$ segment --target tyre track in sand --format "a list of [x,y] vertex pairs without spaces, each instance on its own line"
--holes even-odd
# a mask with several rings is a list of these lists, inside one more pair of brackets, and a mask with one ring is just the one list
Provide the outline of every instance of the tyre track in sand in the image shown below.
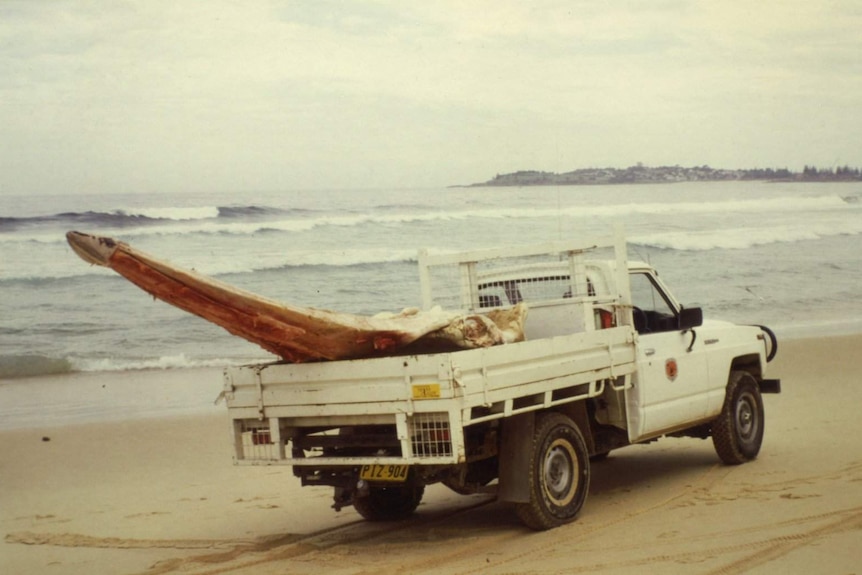
[[[712,571],[707,571],[708,575],[722,575],[740,572],[776,559],[825,536],[862,529],[862,506],[845,508],[733,529],[680,537],[673,536],[664,541],[659,537],[634,543],[618,539],[613,541],[613,549],[618,552],[629,552],[644,549],[652,552],[645,556],[617,561],[604,561],[580,564],[574,559],[563,569],[556,571],[544,568],[539,571],[530,570],[528,562],[530,557],[557,549],[567,549],[570,555],[607,554],[607,542],[598,546],[584,547],[582,543],[588,536],[672,504],[679,508],[698,502],[730,502],[751,497],[755,492],[768,493],[774,499],[794,500],[787,491],[802,486],[822,485],[823,481],[854,482],[862,481],[862,462],[855,460],[841,469],[757,486],[745,483],[743,492],[738,492],[740,486],[732,487],[739,497],[730,498],[712,489],[736,470],[748,469],[740,467],[728,467],[718,464],[679,494],[599,526],[556,537],[541,545],[531,547],[525,552],[507,557],[491,564],[458,573],[502,572],[501,566],[516,564],[510,571],[520,573],[579,573],[642,567],[656,569],[662,564],[675,563],[683,564],[700,563],[727,555],[748,552],[745,556]],[[675,546],[691,549],[693,543],[697,550],[674,552],[668,549]],[[722,538],[734,541],[719,545],[714,544]],[[669,550],[662,553],[655,554],[656,547]],[[768,532],[793,531],[769,536]],[[724,473],[712,474],[717,469],[723,469]]]
[[[701,474],[684,489],[655,503],[623,515],[612,521],[588,526],[581,522],[576,522],[565,527],[538,533],[527,530],[506,510],[512,522],[500,521],[498,517],[479,518],[473,517],[470,525],[444,524],[446,533],[436,535],[441,539],[445,539],[445,545],[434,546],[417,557],[422,551],[415,549],[417,542],[428,540],[429,523],[410,524],[407,531],[398,533],[403,543],[394,540],[376,542],[386,548],[398,549],[399,544],[411,548],[411,555],[397,561],[395,565],[387,564],[387,568],[406,573],[438,572],[442,571],[464,574],[480,572],[499,572],[505,565],[557,547],[570,545],[586,537],[611,529],[632,519],[678,501],[723,479],[732,470],[715,463]],[[526,538],[532,538],[528,551],[497,560],[491,560],[490,556],[499,555],[501,549],[508,549]],[[367,569],[352,571],[357,575],[377,575],[380,571],[380,565],[370,564]],[[481,562],[474,567],[464,566],[463,561]],[[360,563],[358,553],[349,556],[354,563]],[[344,557],[332,557],[334,563]],[[479,506],[464,510],[465,514]],[[319,557],[325,564],[327,558]],[[542,543],[532,544],[540,539]],[[480,523],[487,519],[487,524]]]
[[[659,501],[595,525],[587,525],[582,520],[555,530],[534,535],[544,541],[529,546],[525,551],[456,571],[461,575],[484,572],[501,573],[508,567],[511,572],[529,572],[530,557],[544,556],[556,549],[602,552],[607,550],[606,544],[600,549],[593,547],[583,547],[583,543],[592,537],[614,529],[637,518],[662,509],[682,508],[699,503],[733,501],[751,496],[755,492],[764,492],[775,498],[792,500],[787,491],[800,486],[810,486],[826,481],[858,481],[862,464],[854,462],[839,470],[756,486],[746,484],[743,494],[736,484],[731,490],[737,497],[729,498],[719,491],[730,474],[751,470],[745,467],[727,466],[716,463],[679,491]],[[621,550],[653,549],[688,543],[712,542],[723,537],[742,537],[744,542],[675,553],[666,553],[615,563],[600,563],[584,566],[568,566],[559,573],[598,571],[602,569],[647,566],[667,562],[689,563],[750,549],[759,557],[776,557],[804,545],[821,536],[858,528],[862,507],[858,507],[793,518],[744,528],[691,536],[673,538],[664,545],[653,540],[634,544],[619,540],[614,540],[614,549]],[[474,542],[465,550],[444,553],[435,557],[434,563],[414,562],[408,565],[410,572],[420,572],[442,566],[468,555],[488,554],[499,555],[500,546],[524,533],[503,536],[483,539],[478,545]],[[813,525],[818,526],[793,533],[763,537],[764,532]],[[716,575],[738,571],[742,565],[747,565],[744,558],[739,565],[733,564],[725,571],[717,571]],[[547,567],[540,572],[547,573]]]
[[[251,573],[260,568],[287,567],[291,573],[312,573],[322,570],[349,572],[356,575],[377,575],[382,568],[381,557],[385,557],[385,569],[413,573],[446,571],[459,574],[512,572],[531,573],[531,558],[543,559],[566,552],[571,560],[559,573],[572,573],[711,562],[710,575],[723,575],[766,563],[825,536],[862,528],[862,507],[847,508],[713,532],[681,535],[674,531],[636,540],[614,538],[614,549],[628,555],[615,561],[606,555],[607,544],[595,538],[619,532],[621,526],[660,510],[684,509],[693,505],[730,502],[726,494],[737,492],[741,500],[758,494],[793,501],[785,496],[790,489],[812,485],[824,481],[861,481],[862,462],[853,462],[840,470],[757,485],[747,482],[727,486],[724,480],[741,468],[714,464],[696,474],[683,486],[670,486],[647,505],[635,507],[643,493],[637,490],[603,503],[633,510],[595,519],[588,513],[577,522],[554,530],[534,534],[521,526],[506,506],[488,498],[459,507],[423,512],[412,519],[393,523],[372,523],[360,520],[306,534],[277,534],[244,539],[141,539],[94,536],[70,533],[38,533],[27,531],[7,534],[6,544],[38,545],[125,550],[159,549],[191,552],[187,556],[161,559],[141,573],[145,575],[181,574],[200,575]],[[555,568],[546,564],[541,573],[553,573]],[[725,566],[715,567],[716,563],[734,556]],[[494,503],[499,509],[485,507]]]
[[[730,550],[735,551],[742,549],[754,551],[745,556],[719,568],[708,572],[706,575],[725,575],[737,573],[765,564],[785,555],[798,548],[807,545],[812,541],[824,536],[854,530],[862,530],[862,506],[853,509],[832,513],[839,518],[821,526],[795,534],[780,536],[762,541],[733,546]],[[815,515],[810,518],[821,518]]]
[[167,550],[205,550],[209,552],[158,561],[140,575],[164,575],[175,573],[194,575],[213,575],[238,572],[249,568],[311,554],[324,555],[328,552],[343,560],[336,550],[340,547],[355,545],[366,545],[375,540],[384,540],[394,534],[414,529],[432,530],[436,525],[457,523],[456,517],[492,503],[494,499],[485,499],[478,502],[405,521],[374,523],[359,519],[346,524],[305,534],[279,534],[248,539],[144,539],[94,536],[76,533],[39,533],[28,531],[9,533],[4,537],[7,544],[124,550],[162,549]]
[[[492,555],[509,543],[528,537],[550,537],[549,541],[540,546],[531,546],[529,551],[499,562],[488,563],[461,573],[468,573],[497,568],[504,564],[561,544],[561,540],[572,541],[612,527],[642,514],[674,502],[700,488],[720,466],[716,464],[707,470],[687,489],[650,506],[622,516],[612,522],[578,530],[582,523],[569,525],[575,532],[559,529],[536,534],[525,529],[507,509],[508,524],[494,515],[473,520],[467,527],[457,518],[496,502],[493,498],[433,515],[420,515],[410,520],[392,523],[376,523],[359,520],[347,524],[302,535],[288,534],[236,540],[178,539],[137,539],[93,536],[68,533],[43,533],[21,532],[7,535],[6,542],[33,545],[49,545],[78,548],[206,550],[210,552],[163,560],[154,564],[140,575],[165,575],[176,573],[195,575],[216,575],[234,573],[284,560],[306,558],[316,566],[343,564],[346,554],[357,567],[356,575],[378,575],[379,565],[369,564],[366,569],[361,566],[361,557],[351,552],[355,546],[389,549],[410,548],[413,553],[403,558],[395,558],[397,571],[407,573],[438,572],[472,557]],[[420,557],[415,556],[422,541],[445,540],[445,545],[434,546]]]
[[677,552],[671,551],[655,552],[655,547],[684,545],[702,540],[713,540],[722,536],[716,534],[676,539],[665,544],[654,542],[627,546],[624,541],[614,541],[612,550],[617,553],[640,549],[653,549],[653,553],[625,560],[590,562],[579,562],[577,556],[589,553],[607,553],[608,549],[580,548],[572,551],[572,561],[565,568],[533,570],[520,568],[515,571],[521,575],[559,575],[579,573],[595,573],[638,568],[654,570],[667,570],[667,565],[674,564],[687,565],[686,571],[691,571],[691,565],[717,559],[725,555],[745,553],[743,557],[734,560],[726,565],[703,572],[703,575],[729,575],[743,572],[759,565],[765,564],[813,541],[826,535],[862,529],[862,507],[798,518],[777,524],[771,524],[734,531],[723,532],[725,536],[769,530],[782,525],[800,525],[821,522],[825,519],[832,519],[828,523],[794,533],[750,540],[740,543],[728,543],[723,545],[699,546],[694,550]]
[[[360,549],[373,549],[372,557],[378,557],[381,551],[387,554],[387,569],[407,573],[439,572],[444,571],[466,574],[480,572],[498,572],[506,565],[560,546],[569,546],[576,542],[618,526],[635,518],[693,496],[723,480],[733,469],[714,463],[682,489],[656,502],[620,516],[615,520],[587,526],[581,521],[559,529],[538,533],[526,530],[506,509],[508,521],[500,521],[495,513],[460,523],[457,518],[496,502],[491,499],[431,517],[421,516],[413,520],[391,524],[370,523],[361,521],[274,545],[263,544],[266,548],[239,549],[226,554],[200,556],[168,561],[147,571],[146,575],[158,575],[181,572],[197,575],[214,575],[239,572],[245,569],[288,559],[302,559],[310,562],[309,571],[341,566],[348,560],[356,568],[350,572],[359,575],[377,575],[380,571],[380,563],[364,558]],[[530,544],[528,551],[494,561],[489,558],[527,537],[544,540],[538,544]],[[484,561],[473,567],[464,567],[464,561]],[[438,545],[419,545],[429,541],[442,543]]]
[[[564,545],[570,545],[593,534],[608,530],[638,516],[666,506],[724,478],[731,469],[715,463],[681,491],[650,505],[623,515],[612,521],[585,527],[584,522],[576,522],[564,527],[538,533],[525,529],[514,517],[514,513],[506,513],[513,518],[511,525],[499,520],[480,528],[480,534],[474,535],[463,525],[450,525],[451,536],[446,538],[445,546],[435,547],[421,557],[407,558],[387,567],[405,573],[434,573],[442,571],[463,575],[481,572],[497,573],[507,564]],[[524,540],[531,537],[532,542],[543,539],[542,543],[530,545],[527,551],[497,560],[490,560],[491,555],[499,555],[500,550],[510,548],[509,544]],[[380,565],[370,565],[368,569],[355,571],[355,575],[379,575]],[[424,538],[414,531],[412,538],[408,534],[404,539],[414,544]],[[463,567],[464,560],[481,562],[474,567]],[[414,526],[421,530],[427,530],[427,525]]]
[[505,565],[525,560],[532,556],[545,553],[549,550],[560,547],[571,547],[575,544],[591,536],[610,530],[636,518],[690,497],[724,479],[733,470],[716,463],[711,466],[678,492],[649,505],[621,515],[612,520],[589,526],[585,525],[581,520],[564,527],[538,534],[539,537],[544,537],[548,540],[538,545],[531,545],[528,550],[491,562],[470,569],[458,571],[459,575],[467,575],[484,571],[499,573]]

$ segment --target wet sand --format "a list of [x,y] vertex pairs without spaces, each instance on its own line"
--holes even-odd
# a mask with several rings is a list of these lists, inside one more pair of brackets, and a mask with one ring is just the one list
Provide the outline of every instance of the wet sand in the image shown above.
[[441,486],[431,486],[414,519],[378,525],[362,521],[353,510],[332,511],[330,488],[301,488],[288,467],[233,467],[228,426],[223,405],[191,415],[40,427],[0,431],[0,574],[256,573],[343,574],[418,573],[681,573],[690,574],[759,573],[859,573],[859,543],[862,539],[862,426],[862,335],[783,342],[770,374],[782,378],[783,394],[766,396],[766,437],[757,461],[733,467],[720,464],[709,440],[671,439],[615,451],[606,461],[594,464],[590,495],[577,522],[539,534],[523,528],[510,508],[485,496],[458,496]]

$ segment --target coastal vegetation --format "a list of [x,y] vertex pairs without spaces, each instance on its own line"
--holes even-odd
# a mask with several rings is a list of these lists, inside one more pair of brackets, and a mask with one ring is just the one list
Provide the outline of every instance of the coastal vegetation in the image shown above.
[[793,172],[786,168],[716,169],[708,166],[690,167],[672,166],[648,167],[638,164],[627,168],[584,168],[562,173],[530,170],[524,170],[498,175],[485,182],[472,184],[469,186],[530,186],[553,185],[585,185],[711,181],[750,180],[816,182],[862,181],[862,173],[859,168],[853,168],[846,166],[835,168],[818,168],[806,165],[802,172]]

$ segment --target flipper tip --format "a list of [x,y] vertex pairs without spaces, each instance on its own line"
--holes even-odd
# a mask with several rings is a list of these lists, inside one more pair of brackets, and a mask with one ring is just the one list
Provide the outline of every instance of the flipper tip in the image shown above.
[[67,241],[75,253],[85,261],[91,264],[103,266],[109,266],[109,260],[118,247],[118,242],[110,238],[91,235],[76,231],[69,231],[66,235]]

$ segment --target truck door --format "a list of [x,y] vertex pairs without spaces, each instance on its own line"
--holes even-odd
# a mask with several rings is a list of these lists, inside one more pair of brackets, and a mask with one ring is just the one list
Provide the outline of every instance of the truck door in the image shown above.
[[634,325],[639,334],[637,358],[638,368],[627,396],[630,440],[634,441],[676,430],[703,419],[707,412],[708,373],[706,355],[691,331],[679,329],[679,311],[676,304],[653,274],[644,272],[630,273]]

